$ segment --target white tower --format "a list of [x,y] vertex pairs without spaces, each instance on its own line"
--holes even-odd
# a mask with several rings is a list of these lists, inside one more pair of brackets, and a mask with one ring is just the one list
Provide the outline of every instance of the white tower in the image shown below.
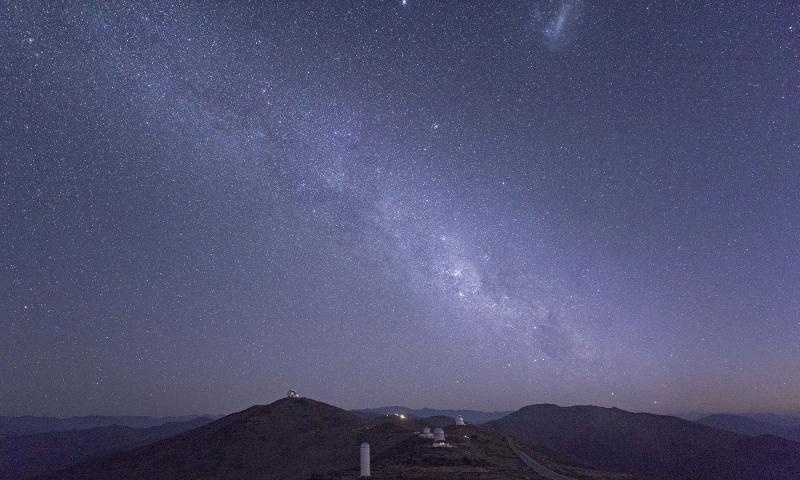
[[438,427],[433,430],[433,438],[434,442],[444,442],[445,440],[445,434],[443,429]]
[[455,423],[457,426],[461,426],[465,425],[465,423],[463,417],[460,415],[459,414],[456,418]]
[[371,477],[370,464],[370,447],[368,443],[365,442],[361,444],[360,451],[360,477]]

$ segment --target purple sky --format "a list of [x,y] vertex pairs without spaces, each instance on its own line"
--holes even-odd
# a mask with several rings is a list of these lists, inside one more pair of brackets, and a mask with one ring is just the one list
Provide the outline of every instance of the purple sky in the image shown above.
[[663,413],[694,411],[797,411],[800,384],[800,5],[795,2],[653,2],[556,0],[495,2],[383,1],[234,2],[224,7],[199,7],[193,2],[10,2],[0,6],[0,232],[0,414],[146,414],[223,413],[274,400],[290,389],[347,408],[387,404],[503,410],[534,403],[592,404]]

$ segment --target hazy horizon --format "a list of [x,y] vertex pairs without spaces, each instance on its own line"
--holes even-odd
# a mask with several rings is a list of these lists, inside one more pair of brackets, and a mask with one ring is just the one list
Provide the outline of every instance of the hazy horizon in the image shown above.
[[[800,410],[788,411],[690,411],[662,412],[650,410],[639,410],[622,408],[618,405],[600,405],[584,403],[562,404],[547,401],[522,404],[516,407],[506,408],[484,408],[462,407],[435,407],[427,405],[419,406],[412,406],[408,404],[399,402],[368,406],[343,406],[320,398],[308,397],[315,400],[330,404],[334,406],[348,410],[366,410],[393,407],[401,407],[416,410],[430,409],[435,410],[468,410],[491,413],[500,412],[512,412],[529,405],[552,404],[561,407],[586,406],[594,406],[606,408],[618,408],[635,413],[649,413],[674,416],[681,418],[688,418],[696,416],[704,416],[716,414],[747,415],[770,415],[800,417]],[[29,416],[34,417],[47,417],[62,418],[96,416],[107,416],[111,417],[122,416],[167,417],[200,416],[206,415],[213,416],[224,416],[244,410],[255,405],[264,405],[272,403],[286,396],[279,396],[266,401],[255,402],[251,404],[227,411],[185,412],[163,413],[116,413],[112,412],[100,413],[84,413],[59,415],[47,413],[36,414],[32,413],[10,414],[0,411],[0,416],[13,417]]]

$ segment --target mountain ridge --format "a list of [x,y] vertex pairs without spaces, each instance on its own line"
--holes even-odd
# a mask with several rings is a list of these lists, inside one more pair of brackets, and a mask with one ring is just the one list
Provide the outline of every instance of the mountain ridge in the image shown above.
[[384,406],[382,407],[366,408],[350,410],[358,413],[378,415],[385,415],[393,413],[407,413],[421,418],[439,416],[455,417],[460,414],[466,422],[477,424],[483,423],[500,418],[513,412],[511,411],[488,411],[465,409],[438,409],[425,407],[417,409],[411,408],[404,406]]
[[792,427],[759,421],[749,417],[737,415],[725,414],[715,414],[696,420],[697,423],[748,436],[769,435],[783,438],[797,442],[800,442],[800,427]]
[[588,406],[560,407],[548,404],[526,406],[508,416],[488,423],[489,427],[533,445],[540,445],[574,457],[598,469],[625,472],[651,479],[690,480],[726,479],[751,480],[766,478],[788,480],[800,478],[800,444],[775,437],[748,437],[675,417],[645,413],[634,413],[615,408]]
[[140,428],[117,425],[110,425],[81,430],[72,430],[8,436],[0,440],[0,478],[7,480],[15,480],[55,471],[108,454],[152,443],[204,425],[212,421],[211,417],[199,417],[185,422],[172,422],[152,427]]
[[96,415],[63,417],[49,416],[0,416],[0,437],[7,435],[21,435],[52,432],[80,430],[113,425],[125,426],[135,428],[147,428],[170,423],[190,421],[197,418],[220,418],[221,415],[202,415],[162,416],[110,416]]

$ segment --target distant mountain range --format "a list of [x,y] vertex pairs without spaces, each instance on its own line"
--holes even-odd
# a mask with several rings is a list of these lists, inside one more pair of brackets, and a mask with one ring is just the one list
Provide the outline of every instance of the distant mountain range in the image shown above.
[[714,412],[707,412],[703,413],[695,412],[685,413],[675,415],[677,417],[692,421],[697,421],[703,418],[715,415],[732,415],[747,418],[761,422],[771,424],[789,427],[796,427],[800,426],[800,415],[788,415],[769,413],[742,413]]
[[778,425],[797,428],[800,427],[800,415],[782,415],[767,413],[758,413],[754,414],[749,414],[741,415],[758,421]]
[[645,478],[659,480],[761,480],[800,480],[800,443],[769,436],[750,437],[714,428],[674,417],[624,411],[619,409],[588,406],[560,407],[553,405],[531,405],[486,425],[491,428],[529,443],[557,451],[599,469],[625,472]]
[[214,420],[209,417],[198,417],[189,421],[168,423],[148,428],[134,428],[126,426],[114,425],[91,428],[90,429],[8,436],[0,440],[0,480],[16,480],[35,475],[51,472],[110,453],[145,445],[202,426]]
[[191,416],[170,416],[162,417],[140,416],[100,416],[60,417],[18,416],[0,416],[0,438],[6,435],[17,435],[76,430],[80,430],[115,425],[137,428],[144,428],[157,426],[169,423],[190,421],[199,417],[219,418],[221,416],[207,415],[193,415]]
[[[725,414],[717,414],[700,418],[697,422],[701,424],[749,436],[768,435],[772,435],[795,441],[800,443],[800,423],[790,426],[762,421],[757,420],[746,416]],[[763,418],[775,418],[770,416],[762,417]]]
[[421,418],[437,416],[455,417],[461,414],[466,422],[474,424],[480,424],[501,418],[511,413],[510,411],[494,411],[458,410],[449,410],[425,408],[419,409],[414,409],[403,406],[388,406],[355,410],[355,412],[367,414],[385,415],[393,413],[406,413]]

